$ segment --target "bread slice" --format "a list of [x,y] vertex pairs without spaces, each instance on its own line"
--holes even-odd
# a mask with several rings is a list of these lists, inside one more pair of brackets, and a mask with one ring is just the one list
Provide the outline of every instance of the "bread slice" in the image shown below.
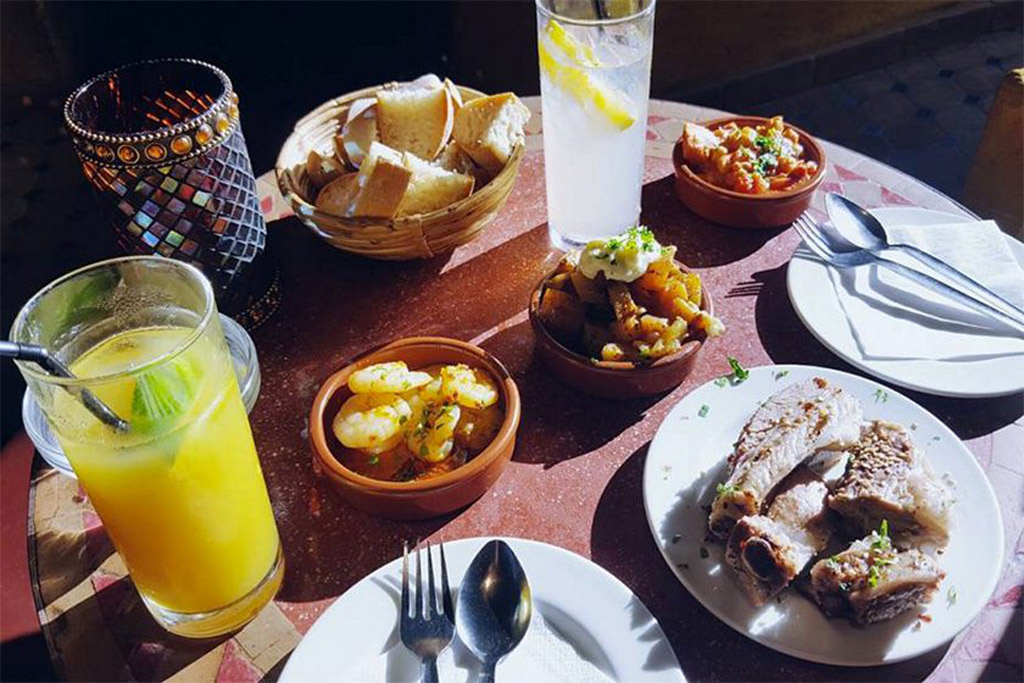
[[378,128],[382,142],[399,151],[408,151],[423,159],[432,160],[439,154],[450,137],[454,119],[454,103],[450,90],[440,83],[434,88],[408,85],[377,91]]
[[401,154],[379,142],[373,142],[361,166],[356,178],[357,192],[350,203],[350,209],[346,215],[383,217],[390,218],[396,215],[410,184],[413,172],[405,166]]
[[475,181],[474,190],[477,190],[491,180],[491,174],[474,162],[470,156],[466,153],[452,140],[447,144],[442,152],[432,163],[437,166],[453,172],[472,175]]
[[468,100],[459,110],[456,116],[453,131],[454,140],[480,165],[493,174],[497,174],[507,162],[517,142],[522,139],[523,128],[530,117],[530,112],[512,92]]
[[316,199],[316,208],[321,211],[339,216],[346,216],[351,209],[353,199],[358,190],[357,173],[351,171],[336,178],[321,189]]
[[352,167],[358,169],[369,150],[371,143],[378,139],[377,122],[377,99],[372,98],[361,98],[352,103],[348,110],[346,118],[342,126],[340,135],[335,137],[334,144],[337,156]]
[[455,84],[446,77],[444,80],[444,87],[448,90],[452,97],[454,107],[456,112],[464,105],[463,100],[460,92]]
[[342,174],[345,170],[341,162],[329,153],[322,153],[312,149],[306,158],[305,168],[307,176],[316,193],[322,188]]
[[407,151],[403,156],[403,163],[412,175],[406,194],[398,210],[398,215],[423,214],[445,207],[470,195],[475,182],[473,176],[447,170],[417,157]]

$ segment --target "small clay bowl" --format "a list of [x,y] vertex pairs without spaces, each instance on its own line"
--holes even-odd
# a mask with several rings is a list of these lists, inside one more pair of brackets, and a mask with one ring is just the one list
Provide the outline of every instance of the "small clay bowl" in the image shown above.
[[[512,456],[521,414],[521,405],[517,387],[505,367],[494,357],[479,347],[458,340],[436,337],[413,337],[392,342],[365,354],[327,379],[314,399],[310,415],[309,438],[316,466],[328,479],[341,497],[355,507],[375,515],[396,519],[422,519],[436,516],[464,507],[478,498],[494,484]],[[438,364],[462,363],[486,371],[495,379],[505,411],[504,420],[496,436],[488,446],[465,464],[450,472],[422,481],[399,482],[383,481],[361,475],[345,467],[336,455],[345,449],[333,434],[332,422],[343,402],[352,395],[347,386],[348,377],[355,371],[372,364],[402,360],[412,369]]]
[[[695,213],[713,222],[732,227],[747,228],[773,228],[790,224],[809,207],[814,193],[823,179],[826,167],[825,152],[818,142],[804,131],[787,123],[787,127],[797,132],[806,157],[818,163],[818,171],[809,182],[793,190],[777,191],[754,195],[728,190],[708,182],[694,173],[684,161],[682,139],[675,144],[673,151],[677,195],[682,202]],[[767,124],[770,120],[761,117],[743,116],[717,119],[701,124],[713,130],[727,123],[734,122],[741,126],[752,126]]]
[[[535,348],[542,361],[559,381],[582,392],[603,398],[624,399],[657,395],[668,391],[681,384],[694,368],[705,340],[703,336],[688,341],[675,353],[657,359],[648,365],[635,365],[630,362],[597,360],[576,352],[564,346],[548,332],[538,314],[542,290],[550,274],[536,286],[531,295],[528,312],[536,343]],[[713,303],[707,289],[702,285],[701,309],[713,315]]]

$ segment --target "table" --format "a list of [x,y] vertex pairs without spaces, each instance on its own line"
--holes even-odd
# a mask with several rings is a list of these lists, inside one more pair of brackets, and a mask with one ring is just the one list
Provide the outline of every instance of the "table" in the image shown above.
[[[821,346],[799,322],[785,292],[786,263],[799,241],[793,230],[737,231],[709,224],[683,208],[674,196],[670,151],[684,120],[710,119],[722,112],[653,100],[648,121],[643,218],[664,242],[679,245],[679,258],[701,272],[729,329],[726,337],[710,342],[692,376],[669,396],[616,403],[583,396],[558,384],[534,361],[526,308],[530,288],[559,257],[549,246],[545,217],[540,99],[525,99],[534,114],[527,128],[527,152],[507,207],[476,241],[428,262],[374,262],[334,250],[291,217],[270,173],[257,180],[272,245],[282,264],[282,309],[254,334],[263,372],[262,394],[250,418],[286,551],[286,580],[277,600],[232,638],[198,642],[176,638],[160,630],[145,611],[78,483],[54,473],[36,458],[28,504],[30,568],[40,620],[59,671],[69,679],[257,680],[278,675],[289,653],[332,600],[372,570],[398,556],[405,539],[450,540],[469,536],[506,535],[547,541],[589,557],[622,579],[648,606],[663,626],[689,679],[931,679],[1021,679],[1021,587],[1024,582],[1024,427],[1021,396],[969,401],[910,394],[955,429],[988,473],[1002,505],[1008,561],[995,594],[983,613],[951,646],[902,664],[870,670],[844,669],[800,661],[767,649],[737,634],[698,605],[666,567],[647,528],[640,482],[648,442],[670,407],[692,388],[729,371],[727,354],[750,366],[777,363],[815,364],[856,372]],[[415,334],[450,336],[478,343],[506,363],[523,395],[523,418],[514,459],[494,488],[463,512],[412,524],[372,518],[343,504],[313,470],[307,439],[307,414],[321,381],[356,354],[383,341]],[[904,204],[966,214],[958,204],[910,177],[849,150],[825,142],[830,166],[822,191],[841,191],[868,207]],[[822,193],[817,194],[814,211],[822,211]]]

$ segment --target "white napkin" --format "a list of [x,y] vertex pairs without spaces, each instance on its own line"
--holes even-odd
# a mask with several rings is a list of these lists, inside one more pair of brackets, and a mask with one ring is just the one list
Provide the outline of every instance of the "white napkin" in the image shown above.
[[[864,358],[876,359],[978,360],[982,358],[1024,353],[1024,341],[1002,323],[958,304],[885,268],[870,265],[854,268],[828,269],[837,295]],[[1024,273],[1010,249],[1007,238],[993,221],[970,222],[921,226],[885,226],[890,242],[915,246],[958,269],[1017,305],[1024,306]],[[900,254],[894,259],[922,270],[922,265],[913,258]]]
[[[496,679],[536,683],[608,683],[611,679],[564,638],[535,610],[527,633],[517,648],[498,664]],[[355,683],[414,683],[421,680],[421,666],[419,660],[399,642],[393,642],[381,652],[368,655],[343,680]],[[480,663],[457,637],[452,644],[438,659],[439,680],[449,683],[471,683],[477,679]]]

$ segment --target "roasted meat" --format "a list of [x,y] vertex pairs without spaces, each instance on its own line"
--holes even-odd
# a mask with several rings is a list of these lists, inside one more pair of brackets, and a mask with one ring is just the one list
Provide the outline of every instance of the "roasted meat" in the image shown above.
[[944,546],[948,540],[952,494],[934,474],[922,453],[916,449],[907,430],[894,423],[875,421],[863,429],[860,441],[848,449],[849,460],[845,473],[830,500],[830,507],[847,519],[858,536],[878,527],[883,519],[888,521],[889,529],[898,542],[909,544],[929,543]]
[[827,503],[828,489],[818,476],[805,466],[800,466],[783,481],[765,515],[747,516],[738,521],[731,532],[726,549],[726,559],[736,572],[749,599],[756,605],[763,604],[789,584],[827,544],[833,530]]
[[918,549],[898,550],[884,533],[873,532],[871,535],[855,542],[846,550],[830,558],[817,562],[810,571],[810,594],[827,616],[846,616],[855,624],[864,625],[890,619],[907,610],[928,602],[944,576],[943,572],[930,557]]
[[737,520],[745,516],[757,515],[772,490],[803,461],[818,451],[843,449],[856,442],[860,435],[861,407],[854,397],[819,376],[793,385],[775,394],[759,407],[745,426],[729,460],[733,470],[713,503],[709,523],[712,534],[725,539]]

